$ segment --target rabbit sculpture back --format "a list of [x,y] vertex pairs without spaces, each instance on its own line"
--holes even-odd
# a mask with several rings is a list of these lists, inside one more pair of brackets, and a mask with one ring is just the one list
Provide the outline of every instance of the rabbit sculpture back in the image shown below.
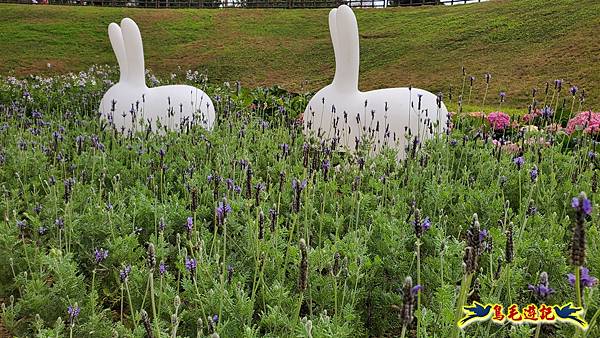
[[357,21],[351,9],[344,4],[336,9],[332,9],[329,14],[329,28],[335,56],[336,66],[334,78],[331,84],[318,91],[309,102],[303,117],[305,129],[308,133],[314,132],[321,139],[330,140],[334,143],[352,149],[369,140],[373,146],[369,152],[379,152],[385,145],[398,148],[398,157],[404,157],[407,144],[407,135],[411,135],[421,141],[443,131],[447,126],[448,112],[440,97],[422,89],[414,88],[392,88],[363,92],[358,90],[359,62],[359,41]]
[[199,124],[207,129],[211,129],[215,118],[215,112],[213,104],[209,96],[201,90],[195,87],[187,85],[172,85],[150,88],[146,86],[143,48],[141,34],[137,25],[134,21],[128,18],[123,18],[120,26],[115,23],[111,23],[108,28],[109,37],[119,65],[120,75],[119,82],[108,89],[101,101],[99,109],[101,116],[118,130],[123,131],[140,131],[142,121],[147,129],[149,122],[153,131],[159,126],[173,130],[177,130],[187,125]]

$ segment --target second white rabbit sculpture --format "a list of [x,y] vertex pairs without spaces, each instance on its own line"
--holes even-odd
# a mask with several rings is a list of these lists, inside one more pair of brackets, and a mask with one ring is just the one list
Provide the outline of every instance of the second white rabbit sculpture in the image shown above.
[[209,96],[201,90],[195,87],[187,85],[171,85],[148,88],[145,81],[144,55],[141,34],[137,25],[132,19],[124,18],[120,26],[115,23],[111,23],[108,28],[108,32],[111,44],[119,64],[120,76],[119,82],[109,88],[101,100],[99,109],[102,117],[120,131],[141,131],[141,122],[145,123],[144,128],[148,128],[149,122],[152,130],[157,130],[159,125],[172,130],[177,130],[187,125],[198,124],[207,129],[211,129],[215,118],[215,112],[213,104]]
[[332,9],[329,14],[329,25],[336,63],[334,79],[331,84],[318,91],[309,102],[305,110],[303,118],[306,132],[315,134],[319,137],[354,150],[369,139],[372,146],[368,152],[379,152],[385,145],[396,147],[399,159],[404,157],[410,134],[411,145],[445,131],[448,117],[448,112],[440,97],[422,89],[414,88],[392,88],[361,92],[358,88],[359,64],[359,38],[357,21],[350,7],[342,5],[336,9]]

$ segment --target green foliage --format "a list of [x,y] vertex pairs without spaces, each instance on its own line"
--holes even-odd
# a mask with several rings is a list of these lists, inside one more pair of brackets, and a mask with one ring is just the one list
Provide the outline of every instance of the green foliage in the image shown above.
[[[102,125],[95,112],[104,85],[116,75],[108,68],[96,67],[75,77],[8,79],[0,83],[0,188],[3,194],[0,203],[0,296],[3,300],[2,319],[9,331],[18,336],[135,337],[146,335],[141,313],[148,312],[154,336],[208,337],[215,332],[224,337],[362,337],[400,336],[404,326],[407,336],[450,337],[456,330],[456,307],[461,291],[486,303],[527,304],[539,301],[527,285],[539,283],[539,272],[546,271],[554,292],[546,301],[552,304],[574,300],[574,291],[565,277],[575,269],[569,263],[572,228],[576,215],[570,200],[584,190],[593,203],[593,213],[587,220],[587,266],[595,277],[600,272],[596,160],[588,154],[597,146],[592,138],[580,132],[562,141],[549,131],[492,133],[484,120],[463,115],[453,117],[454,131],[424,143],[413,155],[399,162],[393,149],[376,156],[333,149],[311,136],[304,136],[297,120],[308,97],[286,93],[278,87],[247,89],[226,83],[221,86],[208,85],[201,75],[190,76],[190,82],[204,87],[216,103],[219,119],[211,133],[194,125],[189,131],[124,136]],[[485,250],[481,252],[472,285],[477,281],[479,289],[459,290],[465,272],[463,265],[474,213],[487,233]],[[464,332],[467,337],[500,336],[529,337],[536,327],[486,324],[468,326]],[[404,323],[400,314],[408,294],[403,289],[406,276],[422,287],[410,324]],[[599,310],[600,298],[593,288],[584,290],[587,321]],[[416,207],[432,224],[418,239],[413,221]],[[559,337],[573,336],[573,326],[559,325],[541,332]],[[507,228],[513,222],[514,261],[506,263]],[[491,136],[515,143],[520,148],[516,154],[491,141]],[[522,154],[525,163],[519,169],[513,159]],[[229,205],[222,224],[215,216]],[[74,317],[67,310],[79,306],[82,311]],[[306,179],[306,187],[299,193],[294,189]],[[147,253],[150,242],[154,248],[154,259]],[[539,177],[530,178],[535,165]],[[299,243],[305,240],[306,257]],[[556,143],[537,142],[541,137]],[[326,172],[324,160],[331,164]]]

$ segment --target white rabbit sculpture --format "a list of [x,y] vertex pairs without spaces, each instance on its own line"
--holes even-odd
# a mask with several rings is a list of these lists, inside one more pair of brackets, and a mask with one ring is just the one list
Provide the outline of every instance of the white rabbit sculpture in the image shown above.
[[318,91],[309,102],[305,110],[303,118],[305,129],[308,133],[316,133],[319,138],[353,149],[369,139],[373,147],[368,151],[379,152],[385,145],[398,147],[398,158],[404,157],[408,134],[413,136],[411,143],[421,141],[445,129],[448,117],[448,112],[440,97],[422,89],[414,88],[392,88],[361,92],[358,88],[359,64],[359,38],[357,21],[350,7],[342,5],[336,9],[332,9],[329,14],[329,25],[336,63],[334,79],[331,84]]
[[147,88],[145,80],[144,55],[141,34],[137,25],[131,18],[123,18],[120,26],[115,23],[111,23],[108,28],[109,37],[119,65],[120,75],[119,82],[109,88],[101,100],[99,109],[101,116],[117,129],[123,131],[140,131],[140,121],[147,124],[143,127],[148,128],[148,122],[153,130],[157,130],[159,120],[161,126],[173,130],[177,130],[191,124],[199,124],[207,129],[211,129],[215,118],[215,112],[213,104],[209,96],[201,90],[195,87],[186,85],[172,85]]

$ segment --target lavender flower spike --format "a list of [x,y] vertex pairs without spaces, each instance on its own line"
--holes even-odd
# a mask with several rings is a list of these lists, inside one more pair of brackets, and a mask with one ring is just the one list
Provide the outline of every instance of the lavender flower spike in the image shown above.
[[[587,287],[589,288],[594,287],[599,284],[598,283],[598,278],[594,277],[589,274],[589,269],[585,267],[581,267],[581,284],[583,287]],[[567,277],[568,277],[568,281],[571,286],[575,286],[575,281],[576,279],[574,274],[570,273],[569,273]]]

